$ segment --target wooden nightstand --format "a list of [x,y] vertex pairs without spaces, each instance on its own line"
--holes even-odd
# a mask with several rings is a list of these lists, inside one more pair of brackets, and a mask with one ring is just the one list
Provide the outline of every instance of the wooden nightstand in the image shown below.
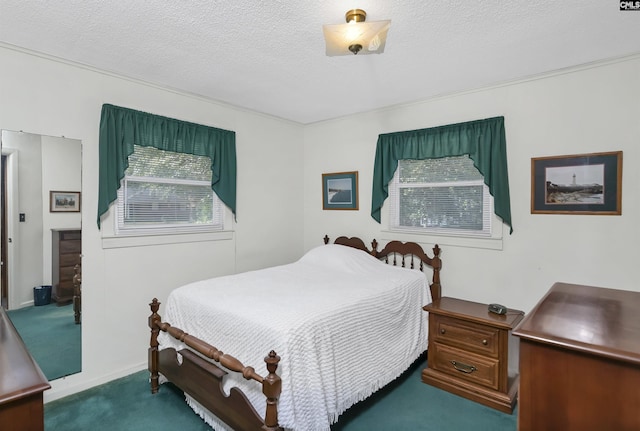
[[518,338],[511,335],[512,328],[521,321],[524,315],[522,311],[509,309],[507,315],[499,315],[488,312],[488,305],[452,298],[444,297],[422,308],[429,313],[429,340],[427,356],[427,366],[422,373],[423,382],[507,413],[512,413],[516,400],[518,388]]

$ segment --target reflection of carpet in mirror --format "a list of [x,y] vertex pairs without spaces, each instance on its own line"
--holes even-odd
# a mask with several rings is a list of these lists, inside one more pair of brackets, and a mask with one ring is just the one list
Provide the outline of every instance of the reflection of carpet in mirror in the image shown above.
[[81,325],[75,324],[73,307],[71,305],[59,306],[55,304],[40,306],[32,306],[8,311],[7,314],[19,333],[30,353],[50,381],[61,377],[76,373],[81,371]]

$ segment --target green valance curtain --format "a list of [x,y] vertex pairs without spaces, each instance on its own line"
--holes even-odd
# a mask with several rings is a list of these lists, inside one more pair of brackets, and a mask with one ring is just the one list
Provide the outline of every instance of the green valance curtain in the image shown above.
[[212,172],[212,188],[219,198],[236,214],[236,163],[235,132],[178,120],[107,104],[102,107],[99,137],[99,190],[97,223],[100,228],[101,218],[108,210],[111,203],[117,199],[117,191],[120,187],[125,171],[128,167],[128,157],[134,152],[134,145],[154,147],[163,150],[210,157]]
[[398,165],[398,160],[407,159],[423,159],[459,156],[468,154],[482,175],[494,199],[494,211],[513,232],[510,207],[504,122],[504,116],[437,127],[379,135],[376,151],[373,178],[372,201],[371,215],[379,224],[381,220],[381,208],[388,195],[388,185],[393,177]]

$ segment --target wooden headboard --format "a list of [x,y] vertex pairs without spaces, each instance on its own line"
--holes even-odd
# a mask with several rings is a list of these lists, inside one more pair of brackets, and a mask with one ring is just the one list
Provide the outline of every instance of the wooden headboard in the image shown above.
[[[437,244],[432,249],[433,253],[433,257],[428,256],[420,245],[414,242],[391,241],[380,251],[377,250],[378,244],[375,238],[371,244],[372,248],[370,250],[361,239],[357,237],[353,237],[339,236],[334,242],[334,244],[349,246],[366,252],[377,258],[395,266],[401,265],[403,267],[423,271],[425,264],[433,269],[433,276],[430,285],[432,300],[441,299],[440,271],[442,264],[439,256],[441,250]],[[325,244],[329,244],[330,238],[326,234],[324,240]]]
[[[356,237],[352,237],[340,236],[334,242],[334,244],[342,245],[352,247],[366,252],[370,254],[374,255],[375,248],[374,248],[374,244],[372,241],[372,250],[369,250],[365,244],[360,238]],[[324,238],[324,243],[328,244],[330,240],[326,234]]]

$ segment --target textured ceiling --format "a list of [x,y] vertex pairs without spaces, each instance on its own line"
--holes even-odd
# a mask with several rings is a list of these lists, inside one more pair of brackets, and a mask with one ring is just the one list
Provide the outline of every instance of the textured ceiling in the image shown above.
[[[484,1],[384,0],[262,0],[143,0],[0,0],[0,42],[47,54],[100,69],[305,124],[346,115],[510,81],[586,63],[640,53],[640,12],[620,12],[618,0],[490,0]],[[346,10],[357,7],[366,10],[370,21],[390,19],[391,24],[384,55],[326,57],[321,24],[342,24]]]

